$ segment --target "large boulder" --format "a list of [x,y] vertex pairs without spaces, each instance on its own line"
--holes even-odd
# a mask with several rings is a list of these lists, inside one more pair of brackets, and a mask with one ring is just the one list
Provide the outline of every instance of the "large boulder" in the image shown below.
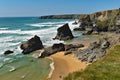
[[21,45],[20,47],[23,51],[21,52],[24,54],[28,54],[34,51],[44,48],[42,43],[40,39],[40,37],[39,37],[35,35],[35,36],[26,42]]
[[59,28],[57,30],[57,34],[55,38],[53,39],[66,40],[73,39],[74,37],[69,27],[68,23],[66,24],[65,24]]
[[65,45],[62,43],[58,43],[60,44],[53,44],[53,46],[43,49],[45,50],[40,54],[42,55],[38,57],[43,58],[51,55],[61,51],[65,51]]
[[4,52],[4,55],[6,55],[14,53],[13,51],[9,50],[8,50]]

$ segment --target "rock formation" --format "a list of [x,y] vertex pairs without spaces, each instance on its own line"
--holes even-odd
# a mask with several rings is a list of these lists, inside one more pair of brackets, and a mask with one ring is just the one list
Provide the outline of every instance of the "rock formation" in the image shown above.
[[57,29],[57,34],[55,38],[53,39],[66,40],[73,39],[74,38],[72,33],[69,27],[68,23],[66,24],[65,24]]
[[67,52],[72,53],[74,51],[75,51],[79,48],[84,47],[84,45],[80,44],[66,44],[60,43],[58,44],[53,44],[53,46],[46,48],[44,50],[41,54],[40,58],[43,58],[51,55],[61,51],[65,51],[65,55],[67,55],[69,53]]
[[14,51],[8,50],[3,53],[6,55],[11,54],[15,52],[12,52]]
[[44,48],[42,43],[39,37],[35,35],[35,36],[26,42],[21,45],[20,48],[24,51],[21,53],[25,54],[28,54],[34,51]]
[[72,14],[70,15],[51,15],[45,16],[41,16],[40,19],[75,19],[76,17],[78,20],[81,15],[82,14]]
[[104,39],[105,38],[102,39],[98,42],[91,43],[91,44],[87,49],[79,51],[76,51],[75,54],[77,56],[79,60],[84,61],[90,62],[94,62],[98,60],[104,56],[106,55],[106,49],[108,49],[110,45],[110,43],[106,38]]

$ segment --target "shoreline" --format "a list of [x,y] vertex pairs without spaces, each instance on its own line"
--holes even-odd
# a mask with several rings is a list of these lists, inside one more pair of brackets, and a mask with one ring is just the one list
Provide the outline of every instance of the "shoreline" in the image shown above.
[[51,78],[52,75],[54,70],[55,70],[54,61],[54,59],[50,57],[47,58],[49,59],[53,62],[50,63],[50,67],[51,69],[49,74],[48,75],[47,79]]
[[51,73],[51,71],[49,75],[51,75],[51,76],[48,77],[47,80],[63,80],[64,76],[65,77],[70,73],[72,73],[76,71],[81,71],[85,69],[89,64],[90,63],[82,62],[76,58],[74,58],[76,57],[72,54],[65,56],[64,57],[64,52],[59,52],[51,56],[53,58],[54,62],[54,67],[55,67],[52,73],[52,75]]
[[[54,65],[51,66],[54,66],[54,71],[52,68],[52,70],[49,74],[47,79],[45,80],[62,80],[67,76],[68,76],[69,73],[72,73],[77,71],[81,71],[85,69],[90,63],[84,62],[82,62],[75,57],[74,54],[64,55],[64,52],[59,52],[55,54],[54,54],[47,58],[54,60],[52,61],[54,61]],[[85,49],[89,46],[90,40],[88,43],[88,40],[85,46],[85,47],[79,49],[81,50]]]

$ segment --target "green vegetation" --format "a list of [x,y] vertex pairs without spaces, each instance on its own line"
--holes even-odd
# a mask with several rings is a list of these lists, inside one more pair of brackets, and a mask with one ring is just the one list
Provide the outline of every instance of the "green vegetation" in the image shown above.
[[120,45],[118,45],[113,48],[115,49],[113,49],[109,51],[108,50],[107,56],[102,59],[98,61],[93,63],[94,64],[89,65],[85,71],[79,72],[75,72],[71,74],[69,74],[69,76],[64,79],[67,80],[120,80]]

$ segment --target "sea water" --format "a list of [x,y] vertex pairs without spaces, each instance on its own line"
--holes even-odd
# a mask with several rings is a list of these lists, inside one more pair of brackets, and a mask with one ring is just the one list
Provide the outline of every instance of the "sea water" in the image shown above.
[[[36,17],[3,17],[5,18],[0,18],[0,80],[42,80],[46,79],[47,75],[48,77],[51,70],[50,63],[51,65],[51,60],[47,59],[36,59],[32,57],[32,54],[28,55],[23,55],[21,52],[20,45],[24,42],[31,38],[35,35],[38,35],[43,43],[44,46],[50,46],[55,43],[65,42],[63,41],[55,40],[51,39],[55,37],[57,32],[57,28],[61,26],[66,23],[69,23],[70,28],[72,31],[75,26],[72,25],[73,20],[65,19],[39,19]],[[14,52],[13,54],[9,55],[5,55],[2,53],[7,50],[13,50]],[[81,33],[77,33],[73,32],[74,36],[76,36],[76,37],[81,35]],[[76,25],[77,27],[80,25]]]

